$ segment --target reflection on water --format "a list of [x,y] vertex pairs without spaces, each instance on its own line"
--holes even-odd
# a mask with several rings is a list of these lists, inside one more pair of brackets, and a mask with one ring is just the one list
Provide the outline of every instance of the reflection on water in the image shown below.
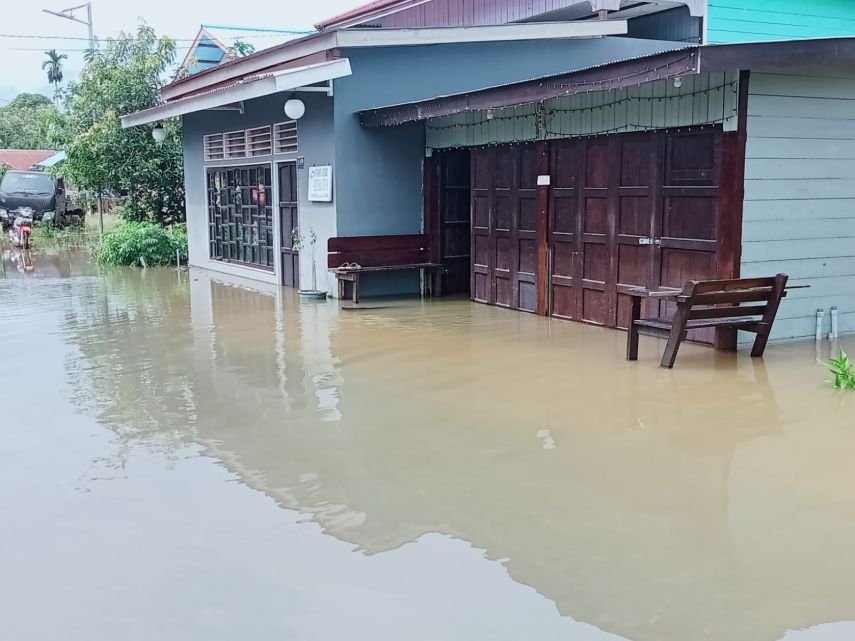
[[[103,499],[77,522],[91,542],[110,547],[107,532],[135,522],[129,540],[143,539],[131,555],[175,570],[187,603],[229,594],[204,616],[178,608],[162,638],[577,639],[648,641],[737,640],[851,638],[841,622],[855,618],[855,419],[855,402],[827,388],[811,344],[773,344],[763,362],[688,346],[673,372],[658,369],[657,343],[646,341],[637,364],[622,360],[624,334],[457,301],[388,303],[357,311],[340,311],[335,303],[301,303],[291,291],[262,292],[219,282],[206,273],[148,270],[40,280],[36,288],[0,280],[0,320],[13,354],[23,355],[29,330],[44,333],[22,370],[41,381],[36,423],[12,420],[3,432],[19,458],[58,460],[66,468],[77,454],[91,458],[84,478],[43,481],[59,493],[64,482]],[[113,436],[99,456],[79,453],[81,434],[62,426],[67,420],[93,439],[93,418]],[[66,591],[95,581],[105,570],[96,568],[92,574],[54,577]],[[25,491],[3,496],[17,513],[32,498]],[[147,574],[143,563],[123,556],[129,575]],[[208,527],[182,521],[184,512],[212,519]],[[166,519],[175,519],[169,545],[158,535]],[[35,559],[41,544],[37,535],[23,543]],[[289,511],[272,509],[255,498],[265,495]],[[239,494],[230,477],[259,492]],[[204,467],[199,451],[226,470]],[[38,441],[39,430],[54,434],[50,443]],[[106,593],[105,608],[123,611]],[[290,526],[279,520],[290,514],[300,515]]]

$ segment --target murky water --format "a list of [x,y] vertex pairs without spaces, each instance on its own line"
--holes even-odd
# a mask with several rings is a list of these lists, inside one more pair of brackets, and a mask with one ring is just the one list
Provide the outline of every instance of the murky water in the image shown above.
[[101,275],[77,257],[35,257],[33,270],[19,270],[7,258],[0,293],[3,380],[0,390],[0,640],[398,640],[769,641],[855,638],[855,554],[855,398],[830,390],[812,344],[772,344],[763,362],[686,346],[673,372],[658,369],[658,343],[644,339],[638,363],[623,361],[624,334],[456,301],[366,303],[361,310],[339,310],[337,303],[300,303],[289,290],[270,295],[221,282],[202,272],[120,270]]

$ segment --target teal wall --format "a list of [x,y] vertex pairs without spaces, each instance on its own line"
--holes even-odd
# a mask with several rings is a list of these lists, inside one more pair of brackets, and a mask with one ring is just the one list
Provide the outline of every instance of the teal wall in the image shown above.
[[843,36],[855,36],[855,0],[753,0],[749,3],[742,0],[709,0],[708,31],[707,38],[710,43],[744,42]]

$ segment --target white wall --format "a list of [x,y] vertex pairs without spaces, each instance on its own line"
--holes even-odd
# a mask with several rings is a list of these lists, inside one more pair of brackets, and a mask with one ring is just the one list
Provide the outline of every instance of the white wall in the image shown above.
[[816,310],[821,307],[826,313],[826,333],[828,329],[829,307],[838,306],[840,332],[855,332],[855,69],[842,71],[831,68],[821,75],[814,70],[793,75],[751,73],[749,85],[742,264],[741,271],[744,277],[773,275],[781,271],[790,275],[790,284],[809,284],[811,289],[792,291],[782,304],[773,335],[776,339],[814,336]]

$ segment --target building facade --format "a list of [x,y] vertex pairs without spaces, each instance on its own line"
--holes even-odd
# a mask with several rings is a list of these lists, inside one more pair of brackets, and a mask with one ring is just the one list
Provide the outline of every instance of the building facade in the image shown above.
[[[812,289],[792,293],[775,326],[778,339],[813,335],[816,309],[839,308],[841,331],[855,331],[855,268],[847,240],[855,191],[846,102],[855,90],[852,42],[845,38],[740,45],[741,40],[771,40],[736,31],[733,24],[784,24],[766,19],[767,9],[726,10],[722,1],[637,3],[542,0],[535,2],[449,0],[376,2],[319,24],[320,32],[175,82],[163,89],[164,105],[124,118],[125,127],[183,118],[191,264],[275,284],[335,292],[326,267],[326,244],[331,237],[423,233],[431,235],[434,259],[443,263],[447,290],[466,293],[479,302],[615,327],[625,327],[629,286],[680,285],[687,279],[787,273]],[[416,272],[366,278],[365,294],[407,293],[419,289]],[[847,33],[846,12],[814,3],[781,3],[831,19],[823,28]],[[286,101],[300,100],[305,114],[292,121],[282,111]],[[783,39],[809,37],[817,32],[804,29],[780,34]],[[316,177],[324,175],[328,189],[317,192]],[[728,40],[732,45],[701,45],[707,40]],[[732,345],[733,337],[718,337],[720,346]]]

